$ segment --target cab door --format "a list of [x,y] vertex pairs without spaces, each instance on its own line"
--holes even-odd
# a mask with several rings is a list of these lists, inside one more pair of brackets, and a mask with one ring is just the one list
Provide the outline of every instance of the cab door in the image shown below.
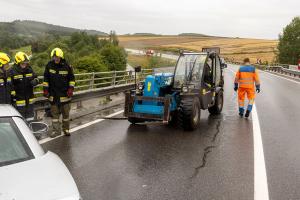
[[201,96],[202,102],[201,100],[202,109],[206,109],[212,105],[214,100],[214,90],[215,84],[216,70],[216,56],[214,56],[211,54],[207,59],[207,60],[204,66],[202,79]]

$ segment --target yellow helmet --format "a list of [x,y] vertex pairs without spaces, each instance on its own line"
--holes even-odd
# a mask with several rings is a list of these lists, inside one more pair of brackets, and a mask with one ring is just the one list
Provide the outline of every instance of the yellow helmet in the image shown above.
[[29,62],[29,58],[27,54],[23,52],[17,52],[15,56],[15,63],[18,64],[22,63],[23,62]]
[[51,58],[54,56],[61,57],[59,58],[64,58],[64,54],[62,50],[59,48],[54,48],[51,52]]
[[1,67],[6,64],[10,62],[10,60],[9,56],[5,53],[0,52],[0,67]]

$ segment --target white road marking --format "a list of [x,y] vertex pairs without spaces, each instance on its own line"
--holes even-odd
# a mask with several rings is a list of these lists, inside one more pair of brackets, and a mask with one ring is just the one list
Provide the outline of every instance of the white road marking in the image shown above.
[[[268,184],[266,171],[264,154],[260,126],[259,120],[257,112],[256,106],[254,103],[253,107],[252,112],[253,136],[254,148],[254,200],[269,200]],[[232,70],[228,69],[230,71],[234,74],[236,73]]]
[[261,135],[260,125],[256,107],[255,103],[253,106],[252,114],[253,132],[254,152],[254,200],[268,200],[269,198],[268,185],[266,171],[264,153],[263,149],[263,145]]
[[[70,133],[73,133],[79,130],[90,126],[97,123],[104,121],[106,119],[98,119],[93,121],[92,121],[82,125],[75,127],[71,129],[70,128]],[[46,143],[53,140],[61,137],[65,135],[62,134],[54,138],[50,138],[50,137],[40,140],[39,143],[42,144]],[[113,113],[107,116],[104,117],[106,118],[113,117],[120,114],[124,112],[124,110],[120,110],[120,111]]]

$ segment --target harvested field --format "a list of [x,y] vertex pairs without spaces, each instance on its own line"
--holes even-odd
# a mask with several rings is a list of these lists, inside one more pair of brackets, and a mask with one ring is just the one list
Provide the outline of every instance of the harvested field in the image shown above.
[[261,59],[262,62],[273,62],[275,58],[275,54],[278,41],[276,40],[253,39],[241,38],[212,37],[206,37],[184,36],[119,36],[120,44],[126,48],[141,49],[147,49],[152,48],[157,50],[174,51],[178,51],[179,49],[183,49],[195,51],[198,51],[202,49],[202,47],[220,47],[222,55],[226,58],[236,61],[240,61],[244,59],[242,58],[249,57],[252,62],[256,62],[257,59]]

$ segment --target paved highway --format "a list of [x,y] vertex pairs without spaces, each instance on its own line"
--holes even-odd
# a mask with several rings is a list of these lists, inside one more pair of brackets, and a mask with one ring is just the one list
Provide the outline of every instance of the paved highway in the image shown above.
[[[84,199],[122,200],[155,199],[193,200],[204,199],[258,199],[264,195],[261,193],[269,194],[269,199],[300,199],[300,148],[299,144],[300,138],[300,83],[275,76],[261,71],[262,92],[257,97],[256,104],[258,119],[256,115],[247,120],[240,118],[237,114],[237,100],[233,88],[233,78],[238,66],[229,66],[225,74],[225,103],[223,113],[219,116],[210,116],[206,110],[202,112],[200,129],[190,132],[185,132],[179,128],[152,123],[145,125],[131,125],[126,121],[99,120],[94,124],[73,132],[71,138],[61,137],[50,141],[43,144],[44,149],[57,153],[64,161],[73,175]],[[262,140],[262,150],[253,138],[259,128]],[[266,176],[256,176],[265,170]],[[266,188],[257,187],[265,184]],[[255,123],[255,119],[259,122],[260,126]],[[259,154],[261,152],[263,156],[254,156]]]

